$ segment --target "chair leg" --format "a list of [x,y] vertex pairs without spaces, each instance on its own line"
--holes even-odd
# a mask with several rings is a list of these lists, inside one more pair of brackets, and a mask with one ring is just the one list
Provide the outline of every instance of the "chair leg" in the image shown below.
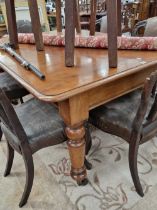
[[[88,155],[88,153],[92,145],[92,141],[91,134],[90,134],[88,122],[86,122],[85,125],[85,131],[86,129],[85,137],[86,143],[86,147],[85,150],[86,148],[85,154]],[[85,157],[85,159],[84,163],[87,169],[88,170],[92,169],[92,165]]]
[[24,190],[21,200],[19,204],[19,207],[21,207],[25,205],[27,201],[31,191],[33,183],[34,177],[34,165],[33,161],[32,154],[26,154],[28,155],[23,155],[24,163],[25,161],[26,175],[26,181]]
[[1,141],[3,133],[2,134],[1,125],[0,127],[0,141]]
[[9,175],[13,164],[14,154],[14,150],[7,141],[8,152],[7,159],[7,164],[5,169],[4,176],[5,177]]
[[89,151],[91,148],[92,144],[92,140],[89,128],[89,124],[87,121],[85,124],[86,135],[85,133],[86,145],[86,149],[85,154],[88,155]]
[[4,173],[4,177],[8,176],[10,173],[12,167],[14,156],[14,150],[7,141],[8,154],[7,157],[7,161],[6,168]]
[[138,194],[142,197],[144,196],[143,190],[141,185],[138,173],[137,164],[137,157],[139,144],[139,140],[136,141],[132,140],[130,141],[129,150],[129,164],[130,170],[134,185]]
[[20,97],[20,102],[21,104],[24,103],[23,99],[24,98]]

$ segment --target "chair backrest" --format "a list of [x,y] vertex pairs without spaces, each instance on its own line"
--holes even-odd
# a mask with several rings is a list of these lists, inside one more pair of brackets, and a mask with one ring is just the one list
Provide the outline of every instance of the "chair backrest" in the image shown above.
[[151,74],[146,80],[142,91],[140,104],[137,112],[136,116],[132,125],[132,134],[139,135],[142,131],[142,129],[154,122],[157,121],[157,94],[156,90],[157,82],[157,71],[156,71],[152,73]]
[[18,145],[22,145],[24,143],[28,143],[27,137],[25,132],[21,124],[13,107],[11,104],[10,100],[7,97],[2,89],[0,89],[0,116],[1,120],[9,130],[11,133],[17,137]]
[[[33,31],[35,39],[36,46],[37,50],[43,50],[44,48],[42,36],[42,34],[40,20],[38,9],[38,7],[37,0],[28,0],[28,5],[30,13],[32,26]],[[18,48],[18,38],[17,31],[16,18],[15,5],[15,1],[13,0],[5,0],[6,10],[8,26],[8,30],[9,34],[10,43],[15,49]]]

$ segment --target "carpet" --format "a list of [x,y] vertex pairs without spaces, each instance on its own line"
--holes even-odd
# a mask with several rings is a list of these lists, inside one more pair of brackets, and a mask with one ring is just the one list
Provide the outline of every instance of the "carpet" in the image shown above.
[[[92,133],[93,145],[89,154],[88,158],[93,165],[92,170],[88,171],[89,184],[85,186],[78,186],[71,178],[69,174],[70,170],[70,162],[66,143],[41,150],[36,154],[34,155],[35,177],[33,188],[27,204],[23,209],[41,210],[74,210],[72,209],[81,210],[138,210],[155,210],[157,203],[155,196],[157,192],[157,138],[154,138],[146,144],[140,146],[138,160],[139,173],[145,195],[142,199],[135,191],[130,174],[128,163],[128,144],[120,138],[107,134],[97,129],[93,129]],[[22,158],[17,153],[16,155],[11,175],[6,178],[1,177],[4,170],[6,158],[6,152],[5,139],[0,144],[0,210],[14,210],[19,209],[17,206],[22,192],[25,181],[25,171]]]

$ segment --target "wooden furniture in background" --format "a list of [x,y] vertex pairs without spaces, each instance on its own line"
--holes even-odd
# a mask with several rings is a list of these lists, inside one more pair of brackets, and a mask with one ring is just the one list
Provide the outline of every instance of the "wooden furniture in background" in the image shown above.
[[71,176],[80,184],[85,184],[87,181],[86,169],[84,165],[85,149],[85,142],[84,138],[85,132],[84,122],[88,119],[89,111],[98,106],[138,88],[142,86],[147,76],[153,71],[157,69],[156,52],[152,51],[147,52],[145,51],[131,51],[127,50],[119,51],[119,62],[117,68],[109,68],[108,61],[107,50],[101,49],[83,49],[77,48],[75,54],[75,66],[69,69],[64,66],[64,48],[52,47],[45,46],[45,51],[37,52],[34,45],[24,45],[19,45],[19,53],[26,59],[44,73],[46,77],[45,81],[41,80],[32,73],[28,71],[24,71],[23,67],[5,52],[1,52],[0,61],[0,67],[6,71],[26,88],[30,92],[36,97],[41,100],[52,103],[54,102],[58,102],[59,111],[66,125],[66,133],[69,139],[68,141],[68,145],[72,167],[71,168]]
[[149,17],[152,17],[157,16],[157,0],[154,0],[150,2],[149,15]]
[[156,136],[157,130],[157,108],[156,110],[157,100],[156,86],[157,82],[157,71],[155,71],[147,78],[142,89],[139,89],[132,92],[110,102],[95,109],[90,112],[90,121],[93,125],[106,132],[120,137],[129,143],[129,162],[130,170],[135,187],[137,192],[140,196],[144,196],[143,190],[140,181],[138,173],[137,164],[137,158],[139,145],[144,143]]
[[144,20],[148,18],[149,18],[149,14],[150,0],[143,0],[140,2],[139,15],[138,21],[139,19],[139,21]]
[[128,2],[130,3],[124,3],[122,7],[122,26],[123,24],[122,31],[123,33],[130,32],[132,35],[132,30],[133,30],[135,25],[139,20],[141,8],[141,6],[140,2],[130,2],[132,3]]

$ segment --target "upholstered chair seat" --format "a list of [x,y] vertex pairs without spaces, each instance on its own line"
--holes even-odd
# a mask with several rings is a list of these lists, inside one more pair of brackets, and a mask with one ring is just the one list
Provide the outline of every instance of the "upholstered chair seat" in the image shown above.
[[140,196],[144,195],[142,187],[139,179],[137,167],[137,159],[138,149],[139,145],[149,140],[157,134],[157,94],[156,90],[157,82],[157,71],[154,71],[146,80],[143,88],[134,91],[118,98],[93,110],[90,111],[89,120],[91,123],[103,131],[120,137],[129,143],[129,164],[130,170],[132,177],[136,190]]
[[0,88],[4,90],[8,98],[12,100],[12,99],[16,99],[21,98],[29,93],[28,92],[25,88],[24,88],[14,79],[6,72],[1,72],[0,75]]
[[[21,105],[16,107],[15,110],[27,136],[28,141],[31,149],[33,153],[41,148],[48,146],[57,144],[62,142],[66,140],[66,136],[64,132],[64,125],[63,121],[58,113],[58,109],[53,105],[46,103],[41,102],[37,99],[33,98]],[[2,126],[2,132],[3,130],[7,139],[11,139],[11,143],[12,142],[18,145],[18,140],[16,136],[10,132],[10,128],[9,130],[3,123]]]
[[128,141],[129,141],[133,120],[137,112],[141,97],[141,89],[134,91],[118,98],[106,104],[100,106],[91,111],[90,112],[90,117],[89,121],[97,127],[98,127],[102,130],[107,132],[111,132],[123,138],[123,137]]

